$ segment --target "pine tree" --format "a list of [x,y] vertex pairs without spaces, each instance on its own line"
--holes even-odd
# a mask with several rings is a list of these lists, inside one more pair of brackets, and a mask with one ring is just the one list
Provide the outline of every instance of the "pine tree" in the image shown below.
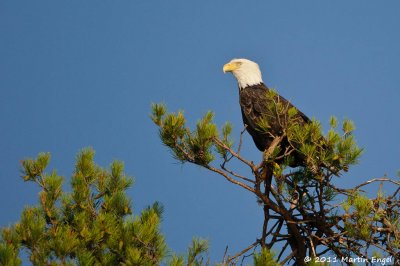
[[[269,113],[276,113],[283,129],[280,135],[273,136],[274,140],[264,152],[262,160],[258,165],[240,155],[243,130],[238,143],[235,147],[232,137],[232,124],[226,123],[221,129],[213,122],[214,112],[208,112],[197,123],[194,129],[188,127],[182,111],[175,113],[168,112],[164,104],[153,104],[151,118],[158,127],[161,141],[171,150],[174,158],[183,163],[193,163],[220,175],[228,181],[256,196],[264,214],[264,222],[259,235],[252,244],[233,255],[228,256],[222,263],[233,265],[237,263],[240,257],[245,257],[252,251],[255,265],[274,265],[275,260],[283,264],[293,262],[297,265],[334,263],[333,257],[339,260],[357,257],[371,261],[380,253],[381,257],[391,259],[386,264],[400,263],[400,184],[398,180],[385,177],[368,180],[352,188],[342,188],[334,185],[338,178],[348,178],[349,167],[357,163],[363,150],[357,146],[353,135],[354,125],[350,120],[344,120],[339,131],[337,118],[331,117],[329,131],[324,136],[320,122],[313,120],[310,124],[302,125],[295,120],[297,109],[284,106],[271,100]],[[377,197],[369,199],[362,189],[366,186],[379,183],[391,183],[394,191],[385,194],[380,187]],[[289,167],[293,150],[297,154],[301,154],[304,161],[303,166],[294,168]],[[259,129],[268,132],[268,117],[259,121]],[[322,261],[318,258],[330,255],[333,259]],[[289,146],[281,146],[283,138],[288,140]],[[275,257],[271,256],[270,250],[279,249]],[[239,161],[241,165],[230,163],[235,160]],[[243,169],[248,169],[248,175],[243,174]],[[256,247],[260,247],[260,252],[254,252]]]
[[207,255],[208,249],[208,241],[204,239],[197,238],[193,238],[191,244],[188,248],[187,252],[186,257],[182,255],[178,256],[174,254],[170,260],[169,263],[170,266],[180,266],[189,265],[191,266],[210,265],[210,261]]
[[132,214],[132,208],[130,200],[126,195],[126,191],[133,183],[133,179],[124,173],[124,166],[122,162],[114,161],[108,169],[104,169],[94,163],[94,151],[88,148],[81,151],[76,159],[75,169],[71,179],[72,192],[64,192],[62,188],[63,178],[54,171],[49,173],[45,171],[50,159],[50,153],[40,153],[36,159],[27,159],[22,161],[23,180],[35,183],[40,186],[39,205],[25,208],[21,216],[21,220],[14,225],[2,229],[0,241],[0,265],[14,266],[22,263],[19,252],[23,249],[28,252],[30,262],[34,265],[42,266],[47,265],[158,265],[166,258],[167,250],[164,237],[160,231],[160,224],[163,207],[157,202],[147,208],[137,215]]

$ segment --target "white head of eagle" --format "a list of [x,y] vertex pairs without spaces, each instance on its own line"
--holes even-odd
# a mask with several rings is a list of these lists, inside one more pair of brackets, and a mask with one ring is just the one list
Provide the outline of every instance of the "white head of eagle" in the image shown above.
[[232,59],[231,61],[223,66],[223,73],[229,72],[233,72],[231,73],[236,77],[240,89],[247,88],[245,87],[261,84],[262,82],[262,75],[258,64],[250,60],[246,59]]

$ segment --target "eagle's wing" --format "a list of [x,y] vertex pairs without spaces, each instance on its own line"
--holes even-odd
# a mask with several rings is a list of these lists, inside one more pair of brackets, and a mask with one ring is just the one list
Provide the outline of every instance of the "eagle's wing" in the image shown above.
[[257,122],[262,116],[265,111],[265,102],[264,104],[265,99],[264,94],[266,93],[265,90],[262,90],[247,88],[241,90],[240,95],[240,104],[242,112],[243,118],[246,122],[247,126],[253,128],[257,128]]
[[[260,120],[267,118],[269,126],[269,132],[273,135],[278,135],[282,133],[282,127],[278,121],[276,114],[271,112],[267,106],[270,99],[267,98],[268,89],[264,84],[260,84],[245,88],[240,90],[240,103],[243,121],[247,128],[246,128],[252,137],[258,149],[262,151],[267,147],[268,147],[272,139],[271,135],[261,130],[259,124]],[[287,106],[288,109],[294,107],[291,103],[277,93],[275,101],[280,102],[283,106]],[[298,123],[307,123],[311,121],[305,114],[297,110]],[[279,119],[283,119],[282,115]]]
[[299,118],[299,122],[303,124],[304,123],[310,123],[311,121],[304,113],[299,110],[294,106],[287,100],[283,97],[279,95],[276,96],[279,97],[280,102],[285,106],[288,105],[288,109],[295,107],[297,111],[297,117]]
[[262,152],[268,145],[270,140],[268,136],[264,133],[259,130],[258,123],[266,109],[265,102],[266,87],[259,86],[255,86],[241,89],[240,94],[240,103],[243,121],[246,127],[246,129],[252,137],[257,148]]

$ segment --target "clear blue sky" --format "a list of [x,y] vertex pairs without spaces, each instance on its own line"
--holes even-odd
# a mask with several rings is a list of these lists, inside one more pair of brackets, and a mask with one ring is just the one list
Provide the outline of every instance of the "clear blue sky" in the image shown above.
[[[235,1],[116,1],[0,1],[0,226],[8,225],[18,220],[24,206],[37,203],[38,188],[32,184],[25,184],[19,176],[19,161],[43,151],[51,151],[52,159],[50,169],[54,168],[69,181],[76,153],[84,147],[91,146],[96,150],[96,162],[107,167],[113,159],[124,160],[127,174],[135,176],[136,184],[129,191],[136,213],[157,199],[165,205],[165,213],[162,228],[170,248],[182,253],[194,235],[210,239],[212,261],[221,260],[226,244],[232,254],[259,238],[262,211],[253,196],[196,166],[178,164],[172,159],[168,150],[160,143],[157,130],[149,118],[151,102],[165,102],[172,111],[183,109],[192,124],[207,110],[215,110],[217,122],[231,121],[234,125],[234,134],[237,140],[242,126],[236,83],[233,77],[222,73],[222,65],[234,57],[246,57],[259,63],[266,83],[292,102],[307,115],[322,121],[326,129],[330,115],[352,119],[357,126],[356,138],[365,151],[360,163],[337,181],[343,186],[350,186],[372,177],[379,177],[386,173],[393,178],[400,167],[399,121],[400,77],[400,2],[396,1]],[[257,162],[262,156],[246,135],[244,155]]]

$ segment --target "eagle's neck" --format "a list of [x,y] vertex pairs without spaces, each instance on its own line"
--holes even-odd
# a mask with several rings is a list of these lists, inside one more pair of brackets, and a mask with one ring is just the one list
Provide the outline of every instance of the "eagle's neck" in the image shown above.
[[238,70],[233,73],[234,74],[236,78],[240,89],[255,85],[259,85],[259,84],[263,83],[261,72],[257,69],[256,71],[252,71],[250,72],[246,71],[246,72]]

